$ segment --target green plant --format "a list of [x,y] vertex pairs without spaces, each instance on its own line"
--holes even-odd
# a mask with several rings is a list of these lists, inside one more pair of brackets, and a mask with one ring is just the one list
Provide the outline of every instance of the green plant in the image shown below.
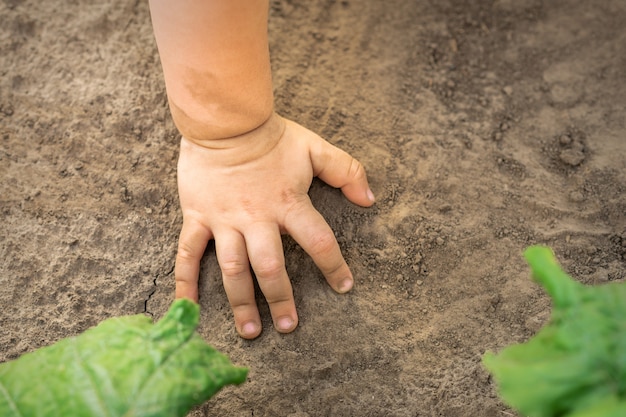
[[191,301],[182,299],[174,302],[163,319],[155,324],[145,315],[126,316],[106,320],[76,337],[64,339],[52,345],[24,355],[17,359],[0,365],[0,417],[47,417],[70,416],[147,417],[184,416],[193,406],[204,402],[225,385],[242,383],[246,379],[247,369],[234,367],[227,357],[208,345],[195,331],[199,318],[199,307]]
[[533,278],[542,285],[553,300],[553,309],[550,321],[528,342],[508,347],[498,354],[486,353],[483,358],[484,365],[494,376],[503,400],[523,414],[532,417],[626,417],[626,283],[612,283],[596,286],[586,286],[571,279],[560,267],[550,249],[545,247],[534,246],[527,249],[524,254],[532,269]]

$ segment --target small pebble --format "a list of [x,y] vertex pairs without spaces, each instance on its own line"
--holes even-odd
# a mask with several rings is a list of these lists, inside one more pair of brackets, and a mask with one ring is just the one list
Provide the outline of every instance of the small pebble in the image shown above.
[[584,153],[582,151],[574,149],[566,149],[561,152],[559,156],[560,160],[564,163],[571,166],[578,166],[584,161],[585,157]]
[[14,114],[14,110],[12,106],[10,105],[6,105],[8,106],[1,107],[2,111],[2,113],[6,115],[7,116],[11,116]]
[[569,193],[569,199],[573,202],[577,202],[577,203],[585,201],[584,200],[584,196],[581,192],[577,191],[573,191]]
[[567,134],[564,134],[559,137],[559,142],[560,144],[565,146],[570,144],[572,142],[572,138]]
[[596,273],[594,277],[594,281],[598,283],[604,283],[610,281],[609,276],[606,270],[599,269]]

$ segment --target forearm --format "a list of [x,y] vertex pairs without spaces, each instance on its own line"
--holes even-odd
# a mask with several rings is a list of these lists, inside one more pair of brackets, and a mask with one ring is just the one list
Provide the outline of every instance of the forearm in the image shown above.
[[154,32],[161,60],[172,117],[182,135],[195,142],[233,137],[257,128],[269,118],[273,111],[273,99],[267,34],[268,0],[149,0]]

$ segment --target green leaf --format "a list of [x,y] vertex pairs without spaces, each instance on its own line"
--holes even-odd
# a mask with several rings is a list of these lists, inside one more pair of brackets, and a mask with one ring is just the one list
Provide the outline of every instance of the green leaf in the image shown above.
[[184,416],[193,406],[203,403],[225,385],[242,383],[246,380],[247,369],[234,367],[227,357],[208,345],[195,331],[199,318],[199,306],[191,301],[182,299],[174,302],[165,317],[155,325],[144,315],[128,316],[106,320],[79,336],[62,340],[55,344],[24,355],[16,360],[0,365],[0,417],[51,417],[66,416],[139,417]]
[[499,387],[500,394],[504,401],[528,417],[609,417],[626,416],[626,284],[613,283],[600,286],[585,286],[573,280],[561,269],[549,248],[534,246],[525,250],[525,256],[531,267],[534,279],[544,287],[553,300],[553,309],[550,322],[526,343],[509,346],[497,355],[487,352],[483,358],[484,365],[493,375]]

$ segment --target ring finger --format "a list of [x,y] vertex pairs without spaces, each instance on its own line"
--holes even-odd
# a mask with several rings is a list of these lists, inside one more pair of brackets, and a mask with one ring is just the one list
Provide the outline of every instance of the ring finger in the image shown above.
[[254,288],[244,238],[239,232],[232,230],[215,237],[216,253],[222,274],[224,288],[233,312],[237,332],[244,338],[253,339],[261,333],[261,322],[255,299]]

